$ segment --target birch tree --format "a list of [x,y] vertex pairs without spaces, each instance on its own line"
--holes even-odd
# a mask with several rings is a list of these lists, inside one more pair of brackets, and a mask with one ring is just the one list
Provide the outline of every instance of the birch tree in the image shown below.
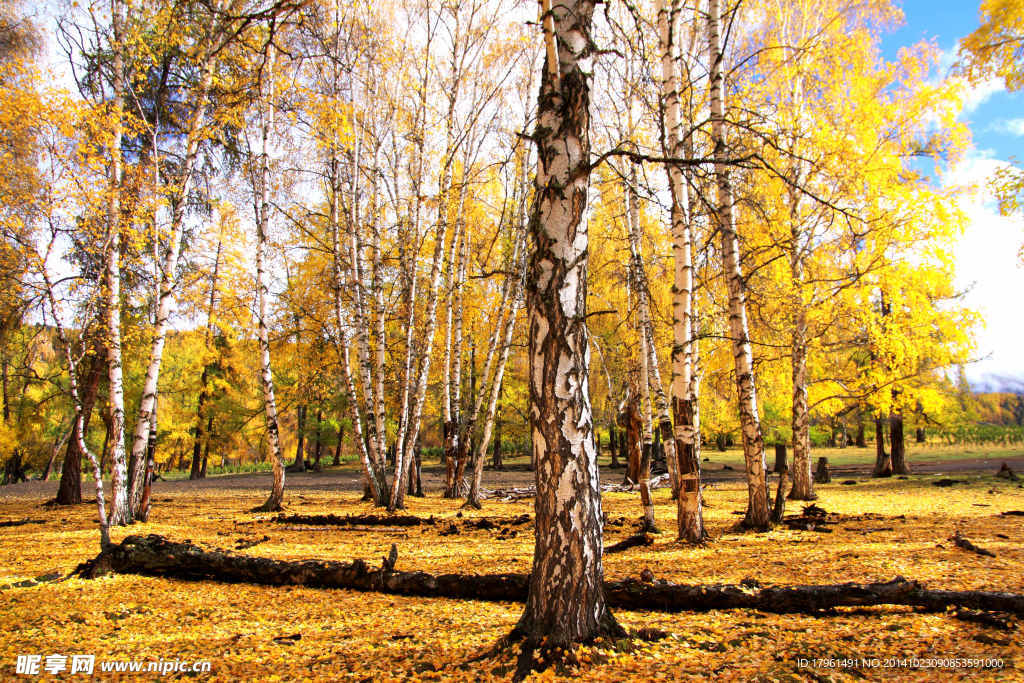
[[716,186],[716,220],[720,237],[723,268],[728,290],[729,325],[732,341],[748,491],[748,505],[744,525],[754,529],[767,529],[770,523],[770,511],[766,486],[764,443],[758,411],[757,395],[753,370],[753,358],[747,319],[745,283],[743,279],[739,243],[735,225],[735,201],[728,162],[729,147],[726,140],[724,64],[724,54],[722,49],[720,0],[709,0],[707,20],[710,71],[709,75],[711,128]]
[[548,652],[602,635],[621,635],[623,631],[609,611],[603,593],[601,497],[588,384],[590,351],[586,315],[588,233],[585,218],[590,171],[588,67],[594,51],[590,35],[594,4],[588,0],[573,0],[555,5],[544,0],[541,15],[546,51],[538,104],[538,121],[532,138],[539,152],[534,201],[529,228],[533,246],[526,286],[529,323],[530,414],[537,494],[534,560],[525,610],[512,635],[526,640],[520,671],[532,668],[531,652],[542,645]]
[[[269,498],[256,510],[265,511],[280,511],[284,495],[285,477],[285,466],[280,441],[278,416],[272,367],[268,323],[266,256],[270,206],[270,176],[269,139],[274,120],[274,73],[275,48],[267,43],[266,84],[261,86],[257,101],[258,117],[260,129],[260,149],[258,157],[258,169],[253,170],[254,210],[256,221],[256,254],[257,334],[260,356],[260,374],[268,445],[273,465],[273,485]],[[269,92],[263,92],[264,86]]]

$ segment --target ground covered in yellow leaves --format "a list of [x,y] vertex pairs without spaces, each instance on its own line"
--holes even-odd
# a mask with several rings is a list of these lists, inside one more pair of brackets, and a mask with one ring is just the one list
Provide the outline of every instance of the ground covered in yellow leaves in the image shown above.
[[[204,680],[371,680],[508,679],[511,654],[467,663],[512,629],[522,605],[400,597],[335,590],[265,587],[120,576],[89,581],[76,578],[21,588],[11,584],[55,571],[65,574],[99,550],[94,506],[49,510],[39,497],[7,497],[0,501],[0,521],[33,520],[30,524],[0,528],[0,678],[13,678],[18,655],[91,654],[101,661],[210,661]],[[674,508],[665,489],[656,491],[657,517],[665,531],[654,544],[605,557],[607,579],[635,576],[648,567],[657,577],[685,583],[736,583],[751,576],[763,583],[792,584],[883,581],[898,576],[920,580],[931,588],[1024,591],[1024,518],[999,513],[1024,509],[1024,487],[989,475],[957,475],[967,482],[936,488],[937,475],[821,486],[819,503],[829,511],[861,518],[832,525],[832,534],[779,528],[767,534],[745,534],[731,530],[744,506],[745,487],[737,481],[708,486],[705,515],[713,540],[702,548],[685,547],[673,541]],[[591,679],[841,680],[1024,679],[1020,621],[1008,631],[958,620],[950,614],[921,614],[908,608],[884,607],[818,616],[768,614],[745,610],[673,614],[619,611],[616,616],[628,628],[657,627],[670,636],[626,652],[601,644],[578,652],[584,662],[578,670],[541,673],[541,678],[569,675]],[[242,552],[277,558],[363,559],[376,566],[396,543],[399,569],[435,572],[529,572],[532,553],[531,526],[522,526],[514,537],[495,529],[440,536],[445,525],[399,528],[302,527],[271,522],[272,515],[249,512],[266,495],[263,490],[229,489],[176,490],[158,486],[151,523],[114,531],[115,542],[129,534],[152,533],[231,550],[240,542],[267,539]],[[301,489],[286,496],[288,512],[348,514],[373,511],[354,494]],[[603,497],[608,517],[635,519],[640,506],[635,494],[613,493]],[[456,503],[433,497],[409,500],[409,514],[455,517]],[[466,516],[504,517],[532,512],[532,500],[514,503],[492,502]],[[930,659],[1001,659],[1002,669],[927,668]],[[956,547],[949,538],[956,530],[997,557],[979,556]],[[606,530],[606,546],[633,532],[628,524]],[[106,680],[128,674],[99,673]],[[66,671],[51,678],[77,678]]]

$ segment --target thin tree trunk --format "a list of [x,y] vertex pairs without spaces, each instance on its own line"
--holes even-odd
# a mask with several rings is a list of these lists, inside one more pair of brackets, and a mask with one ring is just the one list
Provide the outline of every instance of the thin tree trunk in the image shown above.
[[[273,88],[271,84],[269,95],[261,107],[261,148],[259,178],[259,193],[257,207],[257,235],[256,258],[257,264],[256,287],[257,291],[258,337],[261,365],[261,386],[263,391],[265,420],[269,447],[271,452],[273,471],[273,487],[268,499],[257,509],[261,511],[277,511],[282,509],[285,481],[285,466],[280,444],[279,425],[271,361],[270,344],[267,320],[266,247],[269,220],[269,187],[270,179],[268,146],[270,129],[273,124],[274,113]],[[269,47],[268,73],[273,74],[274,48]]]
[[321,439],[322,435],[322,410],[318,408],[317,412],[316,421],[314,448],[314,455],[313,470],[318,472],[322,470],[321,464],[322,450],[322,443]]
[[296,472],[304,472],[306,468],[305,465],[305,424],[308,407],[304,404],[296,407],[296,414],[297,424],[296,431],[297,439],[294,463],[289,470]]
[[[682,168],[671,164],[665,166],[671,195],[671,215],[674,258],[672,376],[672,406],[675,425],[674,431],[664,412],[659,426],[665,445],[673,495],[676,499],[678,538],[691,543],[701,543],[706,535],[703,522],[700,487],[700,467],[697,448],[698,436],[695,421],[694,373],[693,310],[694,287],[691,219],[689,199]],[[660,0],[658,8],[659,35],[662,65],[661,89],[664,103],[665,152],[675,156],[692,154],[683,139],[680,100],[682,81],[676,56],[676,42],[680,34],[679,5],[674,1]]]
[[71,435],[71,430],[61,429],[60,433],[54,441],[50,456],[39,480],[48,481],[53,470],[53,466],[59,453],[65,446],[68,442]]
[[[387,489],[382,452],[377,449],[381,442],[371,434],[381,398],[376,392],[369,354],[369,339],[364,326],[357,325],[356,344],[360,358],[359,363],[367,409],[373,413],[367,417],[367,429],[364,433],[359,399],[351,369],[351,352],[353,337],[352,325],[344,307],[341,293],[346,280],[342,268],[342,253],[340,229],[340,210],[341,197],[338,141],[334,140],[328,165],[330,187],[330,220],[332,251],[334,310],[341,337],[340,349],[342,371],[348,406],[353,428],[353,442],[357,448],[364,475],[364,483],[370,499],[378,506],[385,506]],[[351,259],[354,249],[350,247],[349,277],[346,281],[352,285],[355,296],[354,308],[361,320],[361,285],[357,268],[358,262]],[[352,220],[352,242],[357,240],[358,225]]]
[[502,440],[502,416],[501,412],[502,408],[500,402],[500,391],[499,394],[499,403],[496,411],[493,442],[492,459],[492,468],[499,471],[504,469],[503,465]]
[[132,520],[124,436],[125,416],[120,318],[121,314],[121,209],[123,112],[124,108],[124,61],[123,28],[127,21],[125,4],[120,0],[111,0],[112,54],[112,95],[113,127],[110,146],[109,193],[106,210],[107,228],[106,243],[105,282],[107,286],[106,309],[109,390],[111,414],[110,439],[112,443],[112,495],[110,524],[116,526],[129,524]]
[[898,406],[894,406],[890,412],[889,418],[892,472],[898,475],[905,475],[910,474],[910,469],[905,457],[905,446],[903,420],[902,411]]
[[875,417],[875,433],[876,461],[872,476],[879,477],[888,477],[892,475],[893,471],[893,465],[890,455],[886,452],[885,445],[885,438],[882,415],[878,414]]
[[[209,397],[209,391],[207,386],[211,364],[205,363],[203,369],[200,380],[200,391],[197,402],[196,421],[194,432],[193,454],[190,472],[190,480],[202,478],[201,449],[202,443],[209,437],[204,430],[207,421],[206,410]],[[210,343],[214,325],[214,312],[220,271],[220,267],[223,243],[222,235],[218,235],[218,240],[213,271],[211,279],[211,288],[207,312],[207,323],[204,343],[207,349]]]
[[[653,429],[651,387],[654,382],[653,373],[657,373],[657,359],[653,347],[653,326],[651,321],[646,279],[642,259],[638,201],[635,193],[636,177],[635,165],[630,168],[630,181],[624,186],[631,258],[631,275],[637,294],[640,367],[639,390],[639,408],[641,416],[641,443],[639,456],[636,460],[634,484],[640,489],[645,530],[656,530],[653,503],[650,491],[650,467],[653,449]],[[657,389],[662,392],[662,405],[658,408],[664,408],[664,414],[658,416],[667,419],[667,402],[661,389],[659,376]]]
[[589,117],[589,89],[586,74],[579,62],[590,57],[593,49],[589,36],[594,5],[591,0],[568,0],[553,7],[550,0],[544,0],[542,17],[547,51],[538,103],[538,117],[534,137],[539,160],[535,183],[534,205],[529,227],[533,245],[526,290],[529,315],[530,411],[537,494],[535,499],[536,523],[534,558],[525,610],[512,635],[526,639],[520,672],[533,668],[532,651],[543,644],[544,649],[564,647],[602,635],[620,636],[624,633],[608,609],[604,596],[602,554],[602,517],[599,475],[592,437],[593,417],[588,385],[590,351],[586,320],[588,235],[583,213],[586,206],[590,172]]
[[749,528],[763,530],[770,526],[770,509],[766,486],[764,443],[758,412],[756,386],[753,370],[753,357],[747,322],[745,283],[742,276],[740,250],[735,224],[733,191],[727,161],[728,149],[725,137],[725,92],[722,43],[720,31],[721,8],[719,0],[709,0],[708,23],[710,78],[710,104],[717,190],[717,217],[721,243],[723,267],[729,295],[729,318],[733,349],[748,491],[748,509],[743,524]]
[[[66,449],[56,501],[60,505],[75,505],[82,502],[81,481],[81,461],[86,454],[79,449],[79,435],[73,432],[80,427],[76,419],[72,424],[72,433]],[[105,365],[101,348],[97,346],[90,358],[90,368],[87,376],[84,380],[84,394],[80,395],[83,415],[81,428],[87,432],[96,400],[100,381],[104,373]],[[77,386],[82,387],[82,381]]]
[[[512,337],[518,312],[526,266],[525,247],[522,242],[525,237],[525,224],[519,227],[516,245],[513,251],[513,261],[516,265],[514,280],[506,285],[505,296],[509,299],[508,310],[501,336],[501,350],[490,386],[488,402],[481,439],[477,445],[473,463],[473,476],[465,505],[481,509],[480,494],[484,459],[489,446],[497,407],[502,389],[504,374],[511,346]],[[488,379],[490,361],[493,356],[493,349],[488,351],[488,358],[485,368],[484,381]],[[473,420],[479,408],[479,395],[474,410]],[[500,320],[496,319],[495,338]],[[505,306],[499,305],[499,312]]]
[[[54,295],[53,286],[48,274],[44,260],[40,269],[44,281],[46,294],[53,313],[53,318],[68,366],[69,374],[69,392],[75,414],[73,427],[71,431],[73,438],[76,438],[79,452],[86,455],[92,466],[96,492],[96,500],[100,533],[100,542],[101,552],[111,546],[109,528],[111,523],[107,515],[103,487],[102,472],[100,462],[88,448],[85,441],[84,412],[78,385],[78,367],[62,322],[63,318]],[[120,12],[115,8],[115,13]]]
[[[444,249],[447,237],[447,221],[443,221],[438,224],[427,293],[427,306],[425,314],[425,328],[418,357],[417,370],[411,396],[412,400],[404,434],[399,430],[402,437],[397,442],[395,477],[392,487],[388,509],[393,511],[404,506],[404,495],[413,448],[419,437],[422,411],[425,400],[435,334],[437,323],[437,304]],[[458,205],[458,214],[462,220],[468,188],[467,176],[469,170],[464,166],[462,183],[460,187]],[[468,152],[464,161],[469,164]]]
[[214,423],[213,416],[210,416],[207,421],[206,436],[203,449],[202,463],[200,473],[200,478],[205,478],[207,474],[207,468],[211,436],[213,432],[213,425]]
[[337,440],[333,457],[332,464],[334,466],[339,466],[341,463],[341,456],[344,432],[343,425],[339,422],[337,433]]
[[159,281],[159,295],[153,337],[130,455],[134,468],[129,474],[131,515],[137,515],[140,510],[142,490],[146,469],[144,454],[158,390],[158,382],[168,326],[176,305],[174,290],[176,285],[178,264],[184,232],[184,216],[189,190],[193,177],[201,140],[200,130],[212,77],[210,61],[213,57],[209,57],[201,67],[202,75],[193,113],[187,128],[185,154],[182,166],[182,181],[172,202],[171,231]]
[[[452,366],[449,378],[448,400],[449,404],[446,412],[445,439],[446,477],[445,498],[456,498],[462,495],[462,477],[456,475],[459,458],[459,428],[462,419],[461,410],[462,397],[461,393],[464,301],[463,292],[466,270],[466,250],[461,241],[458,248],[458,262],[453,295],[453,314],[452,332],[453,336],[451,356]],[[458,231],[459,239],[465,241],[465,236]]]

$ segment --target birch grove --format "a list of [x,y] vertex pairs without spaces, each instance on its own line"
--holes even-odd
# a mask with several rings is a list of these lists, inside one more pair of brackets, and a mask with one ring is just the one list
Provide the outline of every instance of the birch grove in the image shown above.
[[[664,0],[599,8],[592,0],[541,1],[537,10],[505,0],[345,2],[338,0],[225,0],[179,3],[98,0],[70,7],[58,25],[78,93],[37,95],[45,116],[25,107],[39,157],[1,149],[41,174],[23,188],[0,173],[0,347],[4,411],[0,445],[7,480],[61,472],[58,504],[80,503],[83,474],[96,487],[102,546],[126,524],[160,522],[169,508],[160,490],[186,470],[192,480],[261,471],[271,483],[255,512],[284,511],[294,489],[323,488],[388,520],[440,505],[466,521],[508,499],[533,498],[534,553],[525,610],[509,639],[544,659],[557,648],[623,634],[603,595],[604,491],[628,492],[642,542],[691,549],[728,530],[714,512],[721,487],[744,487],[744,529],[766,531],[774,524],[769,497],[824,501],[835,490],[812,479],[811,456],[859,426],[881,476],[914,471],[918,448],[903,436],[954,422],[950,369],[970,359],[975,316],[961,304],[949,250],[965,220],[952,187],[941,187],[910,163],[926,154],[937,166],[967,150],[958,83],[930,71],[935,52],[927,44],[887,62],[874,32],[897,13],[886,1],[861,8],[837,0],[796,7],[778,0]],[[792,465],[766,471],[765,443],[792,448]],[[3,122],[14,140],[20,104],[5,81]],[[44,237],[50,251],[26,266]],[[58,157],[65,173],[42,174]]]

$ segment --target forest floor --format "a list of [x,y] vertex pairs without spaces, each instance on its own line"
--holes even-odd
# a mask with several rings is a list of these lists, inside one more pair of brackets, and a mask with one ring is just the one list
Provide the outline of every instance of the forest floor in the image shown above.
[[[42,505],[52,492],[32,483],[0,488],[0,523],[23,520],[31,523],[0,529],[0,678],[14,678],[17,655],[92,654],[103,679],[129,676],[100,672],[103,661],[209,660],[212,670],[202,680],[482,680],[507,678],[511,655],[465,664],[509,632],[522,612],[522,605],[405,597],[337,590],[191,582],[125,575],[89,580],[75,578],[23,588],[11,584],[49,573],[67,574],[98,551],[94,506],[53,509]],[[1024,508],[1024,485],[993,476],[1003,459],[1018,472],[1024,469],[1021,453],[962,459],[941,471],[926,469],[927,452],[911,452],[915,475],[878,481],[857,470],[818,488],[820,506],[841,516],[828,534],[780,527],[761,535],[733,530],[745,506],[745,486],[734,478],[707,484],[705,518],[713,540],[698,549],[674,542],[674,505],[666,488],[655,491],[656,517],[664,530],[652,545],[605,556],[606,578],[636,577],[647,568],[657,577],[683,583],[737,583],[750,576],[767,585],[885,581],[901,575],[932,588],[1024,591],[1024,517],[999,514]],[[827,615],[777,615],[742,609],[701,613],[616,612],[620,622],[630,628],[655,627],[670,636],[623,653],[601,643],[581,649],[582,669],[567,674],[588,679],[843,680],[1024,680],[1024,632],[1018,619],[1006,630],[959,620],[949,613],[921,613],[902,606],[839,610]],[[131,534],[156,533],[214,548],[257,542],[243,553],[282,559],[362,559],[377,567],[394,543],[398,549],[397,569],[464,573],[529,572],[533,547],[531,525],[439,535],[445,525],[410,527],[326,527],[273,523],[273,516],[248,511],[266,497],[267,478],[260,474],[215,477],[198,487],[187,482],[157,482],[151,522],[114,530],[115,542]],[[373,513],[337,472],[290,476],[285,501],[288,513]],[[636,493],[606,493],[606,545],[630,535],[640,507]],[[448,518],[458,515],[458,502],[440,499],[435,480],[426,479],[427,499],[409,499],[407,514]],[[512,503],[492,502],[464,516],[502,518],[532,512],[532,499]],[[930,659],[1001,659],[1002,668],[927,668]],[[995,554],[992,558],[965,551],[949,539],[956,531]],[[507,486],[487,473],[487,487]],[[937,487],[934,482],[952,478],[958,483]],[[790,502],[787,512],[800,513],[800,504]],[[526,484],[532,473],[514,472]]]

